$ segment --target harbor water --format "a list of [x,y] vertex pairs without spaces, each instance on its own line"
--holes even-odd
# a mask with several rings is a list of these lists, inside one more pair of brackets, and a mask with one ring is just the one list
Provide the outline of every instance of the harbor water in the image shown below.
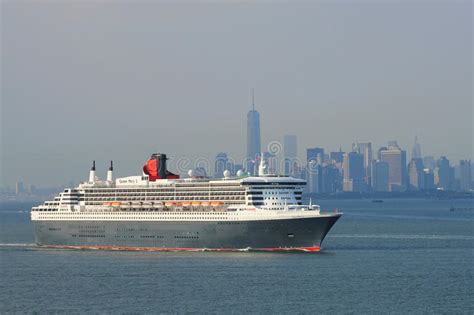
[[45,249],[36,247],[29,217],[30,203],[9,202],[0,204],[0,313],[271,313],[441,313],[474,314],[474,213],[472,200],[385,199],[383,203],[368,200],[323,200],[319,202],[322,208],[333,212],[335,208],[345,213],[325,238],[321,253],[191,252],[141,252]]

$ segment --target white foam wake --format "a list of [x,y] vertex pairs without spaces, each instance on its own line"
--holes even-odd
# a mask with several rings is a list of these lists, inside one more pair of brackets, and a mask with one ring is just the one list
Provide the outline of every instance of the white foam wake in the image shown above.
[[35,247],[38,246],[34,243],[0,243],[0,247]]

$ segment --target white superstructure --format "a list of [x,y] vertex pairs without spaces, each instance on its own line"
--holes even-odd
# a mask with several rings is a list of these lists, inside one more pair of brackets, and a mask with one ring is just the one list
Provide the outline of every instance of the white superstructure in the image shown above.
[[32,209],[32,220],[126,220],[130,219],[151,220],[235,220],[243,219],[251,220],[319,215],[319,206],[303,206],[301,201],[303,188],[306,183],[304,180],[284,176],[264,175],[265,163],[261,163],[258,177],[232,177],[226,172],[224,179],[214,179],[192,177],[181,179],[159,179],[151,182],[148,175],[122,177],[112,181],[112,162],[107,175],[107,180],[103,181],[96,179],[94,162],[88,181],[81,183],[78,187],[66,189],[51,201],[46,202]]

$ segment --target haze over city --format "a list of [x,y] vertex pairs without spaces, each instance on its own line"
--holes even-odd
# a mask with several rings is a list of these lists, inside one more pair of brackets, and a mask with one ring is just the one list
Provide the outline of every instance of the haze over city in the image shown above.
[[99,176],[104,177],[109,161],[113,158],[117,176],[137,174],[151,152],[165,152],[170,156],[208,157],[212,161],[217,153],[223,151],[238,159],[244,159],[246,152],[246,116],[252,104],[251,91],[255,88],[255,105],[261,116],[262,149],[272,140],[282,140],[285,134],[298,135],[298,155],[303,158],[307,147],[323,147],[330,151],[350,151],[352,142],[371,141],[375,150],[392,139],[409,152],[417,135],[425,155],[446,156],[456,163],[461,159],[472,159],[472,3],[468,1],[412,2],[349,2],[337,1],[293,4],[233,3],[178,4],[141,2],[137,4],[101,2],[76,3],[40,2],[2,2],[2,78],[1,89],[2,119],[1,186],[13,186],[17,180],[39,185],[60,185],[71,180],[86,180],[91,160],[97,160]]

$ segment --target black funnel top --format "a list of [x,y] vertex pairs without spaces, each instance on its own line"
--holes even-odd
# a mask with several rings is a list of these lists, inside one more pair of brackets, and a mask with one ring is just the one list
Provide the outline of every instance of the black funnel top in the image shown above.
[[158,173],[159,177],[163,179],[167,178],[167,168],[166,161],[167,159],[166,154],[157,154],[158,164]]

